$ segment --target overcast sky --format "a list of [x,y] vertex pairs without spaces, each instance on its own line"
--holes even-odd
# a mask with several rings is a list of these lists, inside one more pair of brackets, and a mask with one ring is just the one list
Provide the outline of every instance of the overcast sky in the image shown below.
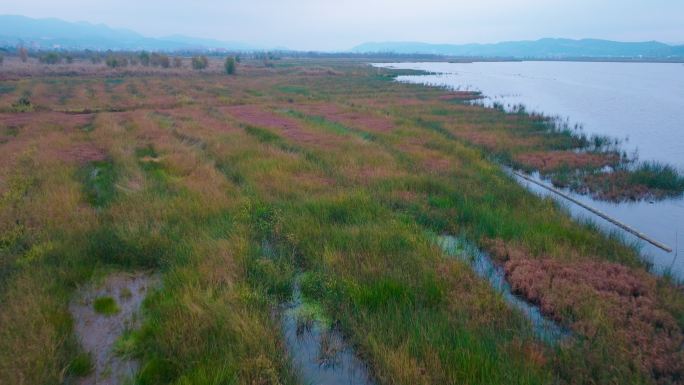
[[180,34],[295,49],[343,50],[368,41],[420,41],[438,43],[492,42],[550,37],[584,38],[589,37],[628,41],[655,40],[684,44],[684,0],[401,0],[194,0],[190,1],[154,0],[0,0],[0,14],[17,14],[33,17],[55,17],[70,21],[84,21],[107,24],[112,27],[127,28],[152,37]]

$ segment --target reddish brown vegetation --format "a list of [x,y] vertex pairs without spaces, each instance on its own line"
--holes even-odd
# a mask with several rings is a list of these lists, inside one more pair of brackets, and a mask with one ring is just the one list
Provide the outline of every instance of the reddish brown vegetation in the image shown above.
[[31,125],[38,128],[42,125],[58,125],[67,128],[80,128],[90,123],[93,118],[93,114],[78,114],[78,115],[55,112],[30,112],[26,113],[8,113],[0,114],[0,127],[12,127],[19,128]]
[[465,91],[461,91],[457,92],[451,92],[447,94],[441,95],[438,99],[440,100],[451,101],[455,100],[460,101],[464,101],[480,99],[481,95],[477,92]]
[[394,123],[389,119],[385,117],[354,111],[346,111],[334,104],[312,104],[300,106],[303,111],[309,114],[320,116],[337,123],[364,130],[385,133],[394,130]]
[[305,68],[300,70],[296,72],[296,75],[301,76],[309,77],[310,76],[337,76],[343,74],[330,68],[324,67],[311,67],[309,68]]
[[74,145],[67,149],[63,150],[58,150],[55,156],[55,158],[68,163],[76,163],[81,165],[95,161],[102,161],[107,159],[107,155],[105,151],[89,143],[83,143]]
[[591,153],[567,151],[540,151],[534,152],[518,154],[514,157],[515,161],[525,166],[538,170],[543,173],[553,171],[563,167],[574,169],[591,168],[601,168],[605,166],[616,165],[619,161],[619,156],[616,154],[600,153]]
[[293,119],[284,116],[278,115],[270,111],[261,108],[255,105],[237,105],[219,109],[223,112],[225,112],[237,119],[248,124],[256,126],[278,128],[286,130],[296,130],[300,129],[298,122]]
[[476,129],[466,129],[454,132],[455,135],[476,145],[481,146],[491,151],[504,151],[512,147],[530,147],[535,145],[539,140],[531,137],[518,137],[504,132],[494,131],[483,131]]
[[[497,260],[504,261],[505,272],[514,291],[530,301],[539,305],[543,313],[569,326],[576,332],[591,339],[607,330],[600,330],[602,322],[609,321],[612,327],[608,332],[617,343],[624,343],[633,362],[640,370],[651,375],[661,383],[676,382],[684,373],[684,353],[681,348],[684,336],[675,318],[658,302],[657,279],[645,271],[626,267],[615,263],[587,261],[573,262],[563,262],[552,259],[531,259],[525,248],[509,247],[500,240],[489,243],[489,248]],[[603,315],[600,322],[595,317],[597,308]]]
[[630,181],[630,176],[628,172],[622,171],[618,171],[610,173],[604,173],[588,175],[583,179],[581,187],[575,189],[581,192],[592,194],[595,198],[610,201],[635,201],[647,198],[658,198],[666,196],[666,192],[646,186],[642,184],[636,184]]
[[253,105],[241,105],[222,108],[221,111],[225,112],[239,120],[248,124],[260,127],[273,128],[278,129],[278,134],[299,144],[330,148],[334,147],[338,147],[342,144],[337,136],[320,131],[307,130],[297,121],[291,118],[280,115],[272,111]]

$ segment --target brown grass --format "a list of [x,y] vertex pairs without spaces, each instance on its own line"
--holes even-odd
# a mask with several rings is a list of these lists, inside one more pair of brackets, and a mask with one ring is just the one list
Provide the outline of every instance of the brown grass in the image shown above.
[[591,153],[568,151],[538,151],[518,154],[513,157],[515,161],[525,166],[538,170],[543,173],[553,171],[563,167],[571,169],[594,168],[599,168],[616,165],[620,160],[618,155],[613,153]]

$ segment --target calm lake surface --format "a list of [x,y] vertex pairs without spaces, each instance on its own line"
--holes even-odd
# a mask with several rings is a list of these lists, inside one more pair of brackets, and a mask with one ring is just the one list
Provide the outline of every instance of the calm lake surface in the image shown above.
[[[584,133],[605,135],[622,140],[621,148],[631,154],[636,151],[640,160],[654,160],[670,164],[684,172],[684,65],[666,63],[520,62],[483,62],[479,63],[394,63],[374,64],[381,67],[423,70],[433,74],[398,77],[399,81],[464,90],[481,91],[486,98],[483,102],[488,105],[499,103],[508,108],[522,104],[527,110],[567,119],[571,125],[582,124]],[[668,253],[644,242],[586,211],[565,201],[561,202],[575,218],[592,220],[607,232],[619,231],[627,241],[639,241],[644,258],[653,263],[655,270],[661,272],[669,270],[676,276],[684,279],[684,249],[684,199],[670,199],[658,202],[631,202],[618,204],[596,201],[588,197],[564,191],[576,198],[670,246],[676,251]],[[544,196],[552,194],[527,182],[519,181],[537,194]]]

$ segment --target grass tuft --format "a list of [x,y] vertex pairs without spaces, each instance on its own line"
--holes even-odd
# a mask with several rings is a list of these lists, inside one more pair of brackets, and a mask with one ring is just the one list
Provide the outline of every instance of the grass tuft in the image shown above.
[[120,312],[120,309],[115,299],[109,296],[102,296],[104,297],[99,297],[94,300],[93,305],[93,309],[99,314],[107,316],[111,316],[116,314]]

